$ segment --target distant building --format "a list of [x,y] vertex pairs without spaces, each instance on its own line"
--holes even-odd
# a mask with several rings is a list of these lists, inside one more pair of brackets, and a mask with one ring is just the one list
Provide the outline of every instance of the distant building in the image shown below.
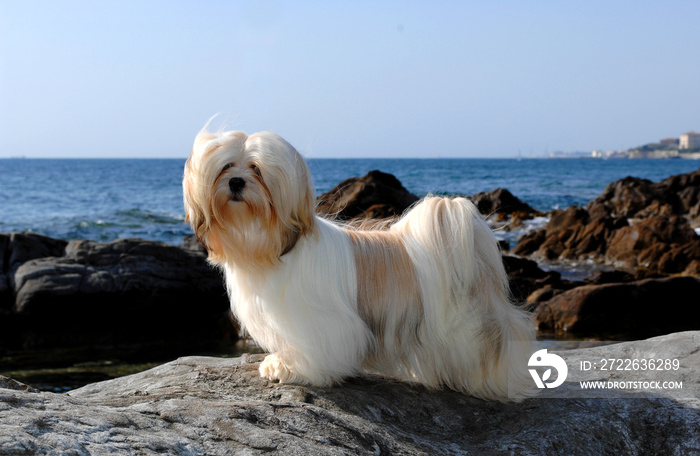
[[618,158],[628,158],[628,151],[618,151],[610,150],[604,151],[598,150],[594,150],[591,154],[592,159],[593,158],[611,159]]
[[664,147],[669,148],[674,148],[679,146],[679,139],[677,138],[668,138],[660,140],[659,144]]
[[548,154],[548,158],[563,158],[567,159],[572,158],[589,158],[592,156],[590,152],[580,152],[582,151],[572,152],[555,151]]
[[693,132],[690,132],[680,135],[679,144],[679,149],[693,149],[700,148],[700,133]]
[[679,158],[679,150],[644,150],[636,149],[628,152],[628,158],[633,159],[639,158],[650,159],[656,159]]
[[[662,139],[655,143],[651,143],[632,149],[617,151],[607,150],[609,151],[596,150],[592,151],[589,156],[593,158],[609,159],[613,158],[624,159],[700,159],[700,133],[693,131],[680,135],[680,138],[668,138]],[[560,152],[549,155],[553,158],[569,158],[579,155],[572,153],[565,154]]]

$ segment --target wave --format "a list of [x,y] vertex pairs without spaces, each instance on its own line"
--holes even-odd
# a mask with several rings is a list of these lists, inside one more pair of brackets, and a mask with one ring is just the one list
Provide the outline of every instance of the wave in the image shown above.
[[29,224],[0,222],[0,232],[10,232],[14,231],[35,233],[57,238],[69,240],[92,240],[107,242],[122,238],[131,238],[136,237],[159,241],[174,245],[180,244],[186,236],[192,234],[189,226],[185,224],[184,214],[177,214],[147,210],[138,208],[118,210],[111,213],[97,214],[90,216],[55,216],[44,219],[35,219]]

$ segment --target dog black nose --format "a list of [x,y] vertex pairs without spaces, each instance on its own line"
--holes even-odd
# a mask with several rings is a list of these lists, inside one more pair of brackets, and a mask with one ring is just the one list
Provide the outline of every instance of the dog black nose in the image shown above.
[[229,180],[229,187],[232,193],[239,193],[245,186],[245,180],[242,178],[238,177],[234,177]]

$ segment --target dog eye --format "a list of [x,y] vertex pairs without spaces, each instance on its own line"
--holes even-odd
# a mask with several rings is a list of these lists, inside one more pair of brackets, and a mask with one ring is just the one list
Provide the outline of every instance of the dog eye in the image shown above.
[[253,172],[257,174],[259,176],[261,176],[261,173],[259,169],[256,164],[251,164],[250,168],[251,168]]
[[228,164],[227,164],[223,167],[222,172],[223,172],[234,166],[234,163],[230,163]]

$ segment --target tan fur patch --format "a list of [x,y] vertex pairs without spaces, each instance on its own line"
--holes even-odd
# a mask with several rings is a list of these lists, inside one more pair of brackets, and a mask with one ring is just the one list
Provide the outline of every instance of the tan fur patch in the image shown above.
[[397,346],[415,342],[418,337],[418,331],[424,319],[422,302],[416,274],[402,241],[393,233],[385,231],[357,231],[349,229],[347,232],[351,241],[356,264],[358,293],[358,313],[368,325],[378,342],[379,350],[388,343]]

